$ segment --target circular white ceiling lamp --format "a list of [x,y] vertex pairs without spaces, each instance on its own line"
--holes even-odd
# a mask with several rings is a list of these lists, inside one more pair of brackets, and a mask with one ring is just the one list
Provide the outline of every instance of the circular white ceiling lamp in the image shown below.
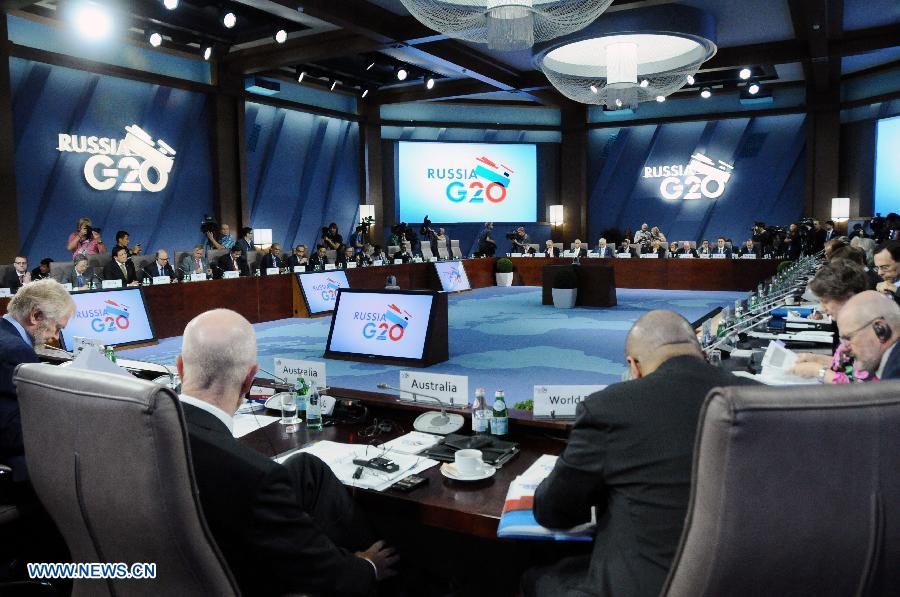
[[403,4],[417,19],[430,28],[451,37],[478,43],[487,43],[490,50],[513,51],[531,48],[535,42],[542,42],[583,28],[591,23],[612,4],[613,0],[400,0]]
[[715,19],[712,15],[684,5],[664,5],[606,15],[588,28],[536,47],[533,61],[545,74],[552,85],[565,96],[580,103],[604,105],[611,109],[634,109],[642,101],[661,101],[682,87],[716,51]]

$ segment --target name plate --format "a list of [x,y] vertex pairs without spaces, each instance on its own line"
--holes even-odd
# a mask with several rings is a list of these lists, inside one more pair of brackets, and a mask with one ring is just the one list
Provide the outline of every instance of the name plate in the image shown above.
[[74,343],[73,352],[76,357],[85,349],[92,348],[102,354],[104,353],[105,347],[102,341],[92,338],[74,336],[73,339]]
[[382,266],[383,264],[383,260],[379,259],[377,259],[373,261],[373,266]]
[[10,297],[12,296],[10,288],[0,288],[0,297]]
[[534,408],[534,417],[553,418],[574,418],[578,404],[591,394],[604,389],[606,385],[545,385],[543,386],[534,386],[533,402]]
[[437,257],[433,256],[431,257],[430,257],[428,261],[432,263],[436,263],[438,261]]
[[743,254],[745,255],[741,255],[741,259],[757,259],[757,256],[754,254]]
[[271,268],[266,268],[265,273],[267,275],[277,275],[280,273],[280,269],[276,267],[269,267]]
[[324,268],[326,271],[335,270],[336,268],[334,264],[326,264],[325,263]]
[[411,260],[415,263],[421,263],[422,261],[423,260],[419,257],[415,257]]
[[152,281],[153,285],[162,285],[171,283],[171,278],[168,276],[153,276]]
[[296,273],[303,273],[307,270],[305,266],[294,266],[293,268],[293,272]]
[[698,253],[699,258],[709,258],[711,254],[707,253]]
[[346,264],[346,268],[348,269],[352,269],[357,267],[357,263],[354,261],[352,262],[347,262]]
[[632,255],[629,251],[628,253],[618,253],[616,254],[616,258],[618,258],[623,259],[621,258],[627,259],[632,257]]
[[239,277],[240,273],[237,271],[232,270],[230,271],[224,271],[222,275],[223,279],[234,279]]
[[660,256],[656,253],[647,253],[645,254],[641,254],[640,257],[644,259],[656,259]]
[[521,257],[524,255],[521,253],[511,253],[511,257]]
[[679,255],[679,258],[684,259],[692,259],[694,258],[693,255],[689,254],[683,254]]
[[393,262],[395,264],[402,264],[403,262],[403,260],[401,259],[394,259]]
[[73,289],[72,284],[70,283],[66,283],[62,284],[63,288],[68,291],[72,291]]
[[279,377],[286,379],[288,383],[298,385],[298,378],[302,378],[308,385],[312,382],[315,382],[320,392],[327,387],[326,382],[326,363],[317,361],[290,359],[276,357],[274,361],[274,373]]
[[727,257],[727,255],[723,254],[715,253],[711,255],[711,258],[718,259],[726,259]]
[[[434,400],[423,395],[436,397],[445,403],[464,407],[468,405],[468,376],[433,374],[416,371],[400,371],[400,386],[401,390],[400,399],[406,401],[414,401],[427,405],[433,405],[440,408]],[[412,393],[422,393],[416,397]]]
[[569,258],[574,256],[574,253],[571,251],[564,251],[562,255],[562,257],[564,257]]
[[102,280],[102,289],[109,289],[122,288],[122,280]]
[[205,273],[192,273],[190,276],[190,281],[194,282],[199,281],[206,281],[207,278]]

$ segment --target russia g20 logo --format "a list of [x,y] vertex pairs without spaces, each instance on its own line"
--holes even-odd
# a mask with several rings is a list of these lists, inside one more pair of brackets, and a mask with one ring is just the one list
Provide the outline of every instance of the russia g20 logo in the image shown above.
[[711,199],[716,199],[722,196],[733,172],[733,166],[720,160],[716,163],[705,155],[699,152],[692,155],[689,163],[686,167],[679,165],[651,167],[644,167],[643,178],[662,178],[659,187],[661,197],[668,200],[676,200],[680,199],[691,200],[704,198]]
[[453,203],[461,203],[466,202],[475,204],[484,203],[486,198],[489,203],[499,204],[506,199],[511,177],[514,172],[511,168],[503,164],[498,164],[486,157],[482,156],[476,159],[476,167],[471,169],[459,168],[428,168],[426,175],[428,179],[443,179],[452,180],[447,185],[445,191],[446,198]]
[[148,133],[136,125],[125,126],[126,134],[124,139],[118,140],[113,138],[79,135],[59,134],[57,150],[61,152],[88,153],[93,154],[85,163],[83,170],[84,177],[89,186],[98,191],[114,190],[128,192],[161,192],[167,185],[174,162],[175,150],[161,139],[155,141]]
[[383,314],[367,314],[369,319],[373,319],[376,321],[370,321],[363,326],[362,333],[363,337],[370,340],[389,341],[397,342],[403,338],[406,328],[412,318],[411,314],[405,310],[403,310],[391,303]]
[[327,279],[325,284],[318,284],[313,286],[313,290],[320,293],[320,295],[323,301],[334,302],[336,299],[340,286],[338,282],[329,277]]
[[98,316],[93,318],[91,322],[91,326],[94,331],[99,333],[106,332],[114,332],[127,330],[130,324],[128,306],[108,299],[104,303],[104,309]]

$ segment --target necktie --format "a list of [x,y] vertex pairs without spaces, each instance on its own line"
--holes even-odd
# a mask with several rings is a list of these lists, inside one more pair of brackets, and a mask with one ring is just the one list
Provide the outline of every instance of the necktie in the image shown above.
[[234,271],[238,271],[238,265],[236,260],[233,260],[233,269]]
[[84,286],[84,282],[82,274],[78,274],[76,278],[76,282],[78,287],[80,287]]
[[19,284],[22,285],[24,284],[24,274],[19,274]]
[[195,271],[199,273],[201,270],[201,262],[199,258],[195,258]]
[[119,267],[122,273],[123,278],[126,282],[127,280],[127,271],[124,265],[125,264],[119,263]]

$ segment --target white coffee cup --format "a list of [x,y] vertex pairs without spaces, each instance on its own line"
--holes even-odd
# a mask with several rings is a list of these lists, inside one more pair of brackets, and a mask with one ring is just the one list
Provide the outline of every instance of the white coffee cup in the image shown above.
[[472,476],[483,472],[484,464],[481,451],[473,449],[458,450],[455,454],[455,465],[457,470],[461,476]]

